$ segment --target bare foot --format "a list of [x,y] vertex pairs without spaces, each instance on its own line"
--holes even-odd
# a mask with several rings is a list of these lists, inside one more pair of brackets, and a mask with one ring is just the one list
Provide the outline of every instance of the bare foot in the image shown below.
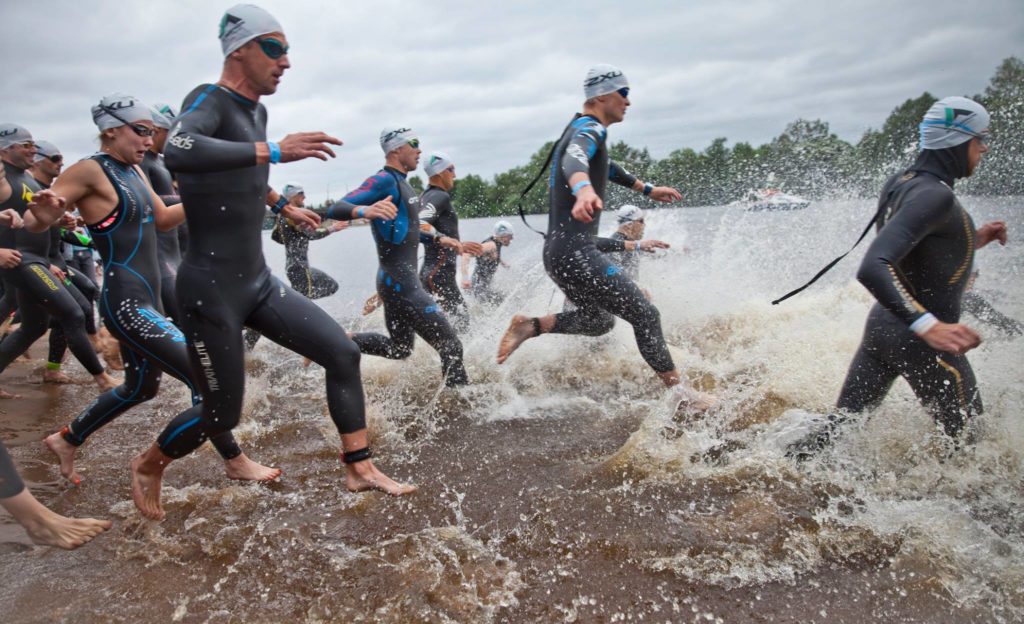
[[20,399],[23,397],[18,394],[8,392],[0,388],[0,399]]
[[74,461],[77,450],[77,447],[68,442],[63,436],[67,430],[66,426],[65,428],[45,438],[44,442],[47,448],[58,457],[60,464],[60,471],[62,475],[76,485],[81,484],[81,479],[74,469]]
[[706,411],[717,405],[719,401],[717,397],[713,395],[699,391],[685,383],[680,383],[673,387],[673,399],[679,401],[678,409],[685,409],[689,411],[702,412]]
[[225,471],[228,478],[236,480],[267,482],[275,480],[281,476],[282,472],[280,469],[266,466],[252,460],[243,453],[236,457],[225,461]]
[[504,363],[517,348],[525,341],[535,336],[535,332],[532,319],[522,315],[515,315],[512,319],[508,328],[500,340],[499,349],[497,357],[498,364]]
[[103,532],[110,529],[112,525],[111,521],[88,518],[79,519],[62,516],[53,512],[49,512],[49,517],[44,521],[25,527],[30,537],[35,544],[53,546],[69,550],[75,549],[87,543]]
[[107,373],[104,372],[94,376],[94,379],[101,392],[105,392],[111,390],[121,384],[121,381]]
[[152,448],[134,458],[131,463],[133,501],[143,516],[155,520],[162,520],[165,514],[162,508],[160,498],[163,472],[167,464],[159,461],[155,461],[151,456],[154,452],[159,453],[159,449]]
[[60,384],[73,384],[76,382],[63,371],[57,370],[45,369],[43,372],[43,383]]
[[24,489],[17,495],[3,499],[0,503],[26,530],[33,542],[40,545],[53,546],[70,550],[78,547],[90,541],[101,533],[111,528],[111,522],[103,520],[69,518],[58,514],[46,508],[34,497],[28,489]]
[[394,496],[401,496],[413,493],[417,490],[416,486],[409,484],[399,484],[379,471],[370,460],[366,460],[346,465],[346,487],[351,492],[357,492],[371,490],[378,490]]

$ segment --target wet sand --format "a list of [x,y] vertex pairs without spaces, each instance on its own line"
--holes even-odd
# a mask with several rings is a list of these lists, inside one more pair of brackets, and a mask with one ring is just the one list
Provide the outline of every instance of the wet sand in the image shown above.
[[[161,524],[141,520],[130,503],[127,466],[132,450],[142,449],[185,397],[172,381],[166,396],[133,411],[95,436],[80,455],[85,482],[77,489],[59,481],[56,466],[37,443],[94,393],[89,384],[54,390],[29,383],[33,366],[19,365],[4,377],[27,400],[4,403],[4,436],[36,495],[59,512],[113,518],[115,529],[73,554],[26,546],[5,527],[0,562],[7,622],[96,621],[268,622],[283,621],[484,622],[488,621],[849,622],[886,621],[914,622],[997,621],[990,612],[959,607],[936,577],[943,572],[901,550],[899,540],[855,534],[845,550],[836,542],[812,571],[796,570],[792,579],[765,583],[695,582],[656,562],[685,556],[697,562],[727,557],[728,543],[747,545],[770,560],[784,558],[803,535],[829,531],[813,517],[844,494],[782,482],[754,468],[728,478],[678,483],[645,482],[632,465],[612,460],[643,420],[639,415],[612,418],[583,408],[554,419],[478,421],[466,398],[444,392],[434,404],[422,396],[404,397],[411,419],[376,444],[381,468],[418,484],[421,491],[403,500],[379,494],[349,494],[340,486],[335,447],[313,372],[296,381],[290,371],[299,361],[271,344],[249,368],[271,389],[252,405],[240,440],[253,457],[281,465],[286,477],[271,486],[232,483],[224,478],[215,454],[207,450],[173,465],[167,484],[167,517]],[[652,383],[633,389],[637,402],[652,399],[660,390]]]

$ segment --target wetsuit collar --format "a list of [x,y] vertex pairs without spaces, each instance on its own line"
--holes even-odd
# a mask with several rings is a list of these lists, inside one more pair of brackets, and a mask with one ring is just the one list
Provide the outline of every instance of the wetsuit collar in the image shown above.
[[937,150],[922,150],[914,164],[910,167],[911,171],[928,173],[938,178],[952,188],[956,178],[967,177],[967,149],[970,142],[966,142],[953,147]]
[[250,99],[242,95],[230,88],[222,84],[218,83],[215,85],[220,88],[235,100],[244,105],[254,108],[258,105],[258,102]]
[[19,167],[7,161],[3,161],[3,165],[6,170],[13,173],[17,174],[21,174],[25,173],[28,169]]
[[399,176],[404,179],[407,177],[407,174],[403,172],[396,168],[389,165],[385,165],[384,170],[391,172]]

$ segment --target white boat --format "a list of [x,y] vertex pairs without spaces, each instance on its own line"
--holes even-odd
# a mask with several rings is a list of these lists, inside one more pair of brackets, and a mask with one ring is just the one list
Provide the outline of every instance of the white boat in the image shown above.
[[789,210],[797,210],[806,208],[810,203],[810,201],[795,195],[787,194],[774,189],[770,189],[757,194],[760,196],[752,202],[747,208],[748,211],[759,211],[768,210],[772,211]]

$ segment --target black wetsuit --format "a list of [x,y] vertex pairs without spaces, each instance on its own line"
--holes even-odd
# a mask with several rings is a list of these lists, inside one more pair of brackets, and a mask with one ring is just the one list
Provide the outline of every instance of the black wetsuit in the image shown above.
[[[77,416],[64,433],[64,439],[75,446],[83,444],[88,436],[130,408],[155,397],[159,388],[162,371],[185,383],[192,393],[193,405],[178,418],[190,419],[198,416],[201,409],[200,398],[190,374],[188,356],[184,336],[162,312],[154,214],[148,187],[137,169],[106,155],[96,155],[91,158],[100,165],[120,200],[108,216],[88,226],[102,257],[105,278],[100,296],[100,304],[105,325],[119,342],[125,369],[124,383],[103,394]],[[213,439],[214,446],[226,460],[242,453],[229,431]]]
[[24,490],[24,484],[18,473],[5,445],[0,440],[0,499],[10,498],[20,493]]
[[493,254],[486,252],[476,258],[471,284],[474,297],[484,303],[494,306],[500,305],[504,298],[504,294],[492,288],[492,282],[497,269],[501,263],[502,243],[492,236],[484,240],[481,244],[494,243],[495,247]]
[[417,333],[437,351],[441,358],[445,383],[450,386],[469,383],[463,364],[463,352],[461,342],[439,306],[423,288],[417,274],[417,256],[419,237],[418,199],[403,173],[390,167],[385,167],[328,210],[328,218],[350,220],[359,206],[367,206],[389,197],[398,209],[394,220],[373,220],[371,227],[375,241],[380,265],[376,282],[377,291],[384,306],[386,325],[390,336],[374,333],[357,333],[352,337],[363,353],[394,359],[404,359],[411,354]]
[[[457,283],[457,262],[459,255],[455,250],[443,247],[432,237],[425,235],[421,237],[425,250],[424,260],[419,273],[421,282],[451,319],[454,326],[460,332],[467,331],[469,324],[469,316],[467,307]],[[420,221],[431,225],[440,235],[459,240],[458,217],[452,205],[450,194],[439,187],[431,185],[421,196],[419,217]]]
[[332,233],[323,227],[308,233],[295,227],[286,218],[278,217],[276,226],[286,253],[286,274],[292,287],[310,299],[317,299],[332,295],[338,291],[338,283],[326,273],[310,266],[308,256],[308,249],[310,240],[319,240]]
[[[64,285],[49,271],[51,235],[49,231],[33,233],[26,228],[16,229],[3,228],[0,232],[0,247],[19,249],[22,255],[20,266],[10,269],[1,269],[6,285],[17,289],[17,305],[22,321],[18,329],[0,343],[0,373],[46,332],[51,315],[60,322],[72,353],[92,376],[105,372],[86,334],[86,321],[83,309]],[[33,193],[41,189],[39,183],[24,170],[5,162],[6,176],[13,192],[8,200],[0,204],[0,210],[11,208],[23,216]]]
[[244,325],[321,365],[326,371],[327,404],[333,421],[340,433],[351,433],[365,428],[364,398],[359,369],[360,351],[333,319],[317,305],[273,277],[262,254],[262,228],[268,190],[269,164],[257,164],[255,143],[266,141],[266,110],[264,106],[218,85],[201,85],[187,96],[166,144],[166,167],[176,173],[190,233],[189,245],[178,273],[177,295],[182,315],[181,325],[188,342],[193,373],[203,398],[201,417],[174,419],[157,441],[163,453],[179,458],[197,448],[205,438],[230,430],[238,424],[243,404],[245,372],[242,330]]
[[[621,251],[611,252],[610,257],[612,263],[622,269],[625,275],[635,282],[639,280],[639,262],[638,253],[634,251],[627,251],[624,249]],[[627,238],[622,232],[616,231],[608,237],[612,240],[623,243],[631,239]]]
[[917,162],[905,173],[891,177],[883,188],[878,208],[887,207],[890,215],[866,253],[856,277],[877,299],[868,316],[863,339],[850,367],[836,407],[855,413],[879,404],[897,377],[902,376],[949,436],[957,436],[968,417],[982,413],[982,405],[968,358],[934,350],[910,329],[910,325],[929,312],[944,323],[959,323],[963,296],[970,277],[975,248],[975,228],[971,217],[961,206],[952,189],[954,179],[967,174],[961,156],[966,159],[966,143],[952,149],[923,151]]
[[[175,282],[182,255],[179,238],[179,226],[166,231],[157,231],[159,268],[161,277],[161,295],[163,308],[167,315],[176,321],[180,318],[175,293]],[[155,192],[168,207],[181,202],[174,187],[172,177],[163,162],[163,156],[147,150],[140,166]]]
[[[69,267],[62,251],[63,239],[63,229],[54,224],[49,231],[50,236],[49,263],[64,271],[66,278],[62,284],[82,310],[87,334],[92,335],[98,333],[93,306],[97,292],[94,284]],[[61,324],[57,319],[51,318],[50,323],[48,363],[47,368],[52,369],[59,368],[67,351],[67,341]],[[51,186],[37,179],[40,186],[45,189]]]
[[624,242],[596,236],[601,211],[596,212],[590,224],[573,219],[571,213],[575,200],[567,181],[576,172],[588,173],[595,192],[603,199],[608,180],[631,188],[637,179],[609,159],[606,147],[607,130],[590,115],[577,118],[563,134],[555,149],[549,182],[551,208],[543,255],[545,270],[577,309],[556,314],[552,333],[577,334],[596,336],[609,332],[614,324],[614,316],[621,317],[632,325],[641,356],[657,373],[672,371],[675,367],[662,333],[659,311],[643,295],[639,287],[608,259],[606,252],[625,250]]

